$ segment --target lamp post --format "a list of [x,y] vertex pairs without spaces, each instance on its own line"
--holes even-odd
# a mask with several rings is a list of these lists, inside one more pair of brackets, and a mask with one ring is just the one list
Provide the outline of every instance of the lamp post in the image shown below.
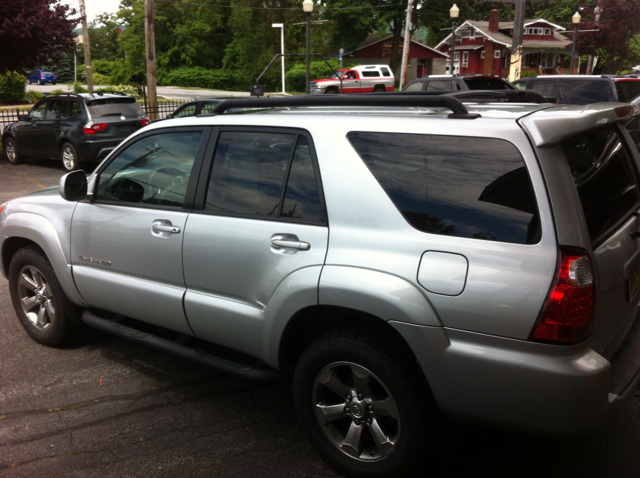
[[281,62],[281,66],[282,86],[282,92],[285,93],[285,73],[284,40],[284,23],[273,23],[272,26],[274,28],[281,28],[281,55],[282,53]]
[[459,8],[454,4],[450,10],[450,15],[452,23],[451,47],[450,56],[450,71],[452,75],[455,73],[454,57],[455,49],[455,30],[457,25],[457,21],[459,14]]
[[310,20],[311,14],[313,10],[314,4],[312,0],[303,0],[303,10],[306,15],[306,84],[305,91],[307,95],[310,94]]
[[577,11],[572,17],[572,21],[574,30],[573,34],[572,49],[570,67],[571,74],[575,74],[574,67],[576,48],[576,42],[578,30],[578,25],[582,19],[580,15]]

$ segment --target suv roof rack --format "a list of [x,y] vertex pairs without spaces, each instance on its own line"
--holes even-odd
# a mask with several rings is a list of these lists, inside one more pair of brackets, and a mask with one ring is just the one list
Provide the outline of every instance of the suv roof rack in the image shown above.
[[452,111],[448,118],[469,119],[476,119],[482,115],[475,113],[469,113],[460,100],[455,97],[446,95],[409,95],[405,93],[395,94],[378,93],[378,94],[305,96],[247,99],[237,99],[225,100],[215,107],[209,114],[214,115],[221,114],[232,108],[248,108],[307,107],[329,107],[333,106],[346,107],[443,107]]

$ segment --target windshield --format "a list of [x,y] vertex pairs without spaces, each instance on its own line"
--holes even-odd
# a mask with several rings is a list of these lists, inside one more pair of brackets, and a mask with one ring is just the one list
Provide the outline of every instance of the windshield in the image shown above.
[[332,75],[327,76],[327,78],[332,79],[338,79],[342,77],[346,72],[347,71],[337,71],[337,75],[336,73],[330,74]]
[[123,116],[127,118],[136,118],[140,116],[145,116],[140,106],[133,97],[124,97],[122,98],[102,98],[91,101],[87,103],[90,113],[93,118],[109,116]]
[[51,70],[41,70],[41,73],[44,74],[53,74],[53,71]]

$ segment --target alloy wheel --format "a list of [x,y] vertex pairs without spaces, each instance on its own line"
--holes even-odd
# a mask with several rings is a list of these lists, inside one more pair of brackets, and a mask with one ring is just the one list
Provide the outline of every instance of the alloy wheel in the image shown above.
[[69,145],[65,145],[62,150],[62,159],[64,166],[68,171],[72,171],[76,166],[77,161],[74,150]]
[[21,269],[19,275],[18,288],[18,292],[22,309],[31,324],[39,329],[44,330],[50,327],[55,319],[55,306],[52,292],[47,281],[41,271],[32,265],[27,265]]
[[349,362],[337,362],[327,366],[318,375],[313,386],[313,404],[316,420],[333,445],[350,457],[369,462],[381,460],[389,456],[395,450],[401,431],[400,416],[396,402],[385,386],[372,372],[357,364]]
[[8,140],[5,145],[5,152],[10,162],[15,162],[17,157],[16,148],[15,144],[10,140]]

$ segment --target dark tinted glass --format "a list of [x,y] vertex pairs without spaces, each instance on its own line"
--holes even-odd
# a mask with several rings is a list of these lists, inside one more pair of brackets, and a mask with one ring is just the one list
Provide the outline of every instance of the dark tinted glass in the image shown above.
[[66,117],[66,102],[63,100],[49,100],[46,116],[47,119],[61,119]]
[[537,243],[540,237],[539,215],[532,185],[522,157],[511,143],[497,139],[382,133],[365,133],[355,132],[348,135],[349,140],[408,222],[417,229],[429,233],[516,243]]
[[380,77],[380,73],[377,71],[363,71],[362,74],[363,77]]
[[74,101],[73,100],[70,104],[70,116],[71,116],[82,113],[81,112],[81,107],[79,103]]
[[551,97],[555,96],[555,85],[554,81],[547,81],[544,80],[540,81],[532,81],[530,89],[539,93],[544,96]]
[[620,80],[615,82],[615,85],[618,97],[618,101],[623,102],[629,102],[639,96],[640,96],[640,80],[635,79],[633,80]]
[[124,97],[120,98],[104,98],[93,100],[87,103],[89,109],[93,118],[108,116],[123,116],[128,118],[144,116],[144,113],[139,105],[134,98],[128,97]]
[[560,82],[560,94],[563,104],[574,104],[578,105],[599,102],[613,101],[615,99],[611,97],[610,83],[605,80],[594,81],[586,80],[568,80],[562,79]]
[[112,202],[120,202],[179,207],[183,205],[192,168],[203,132],[176,132],[144,137],[131,145],[117,156],[100,175],[96,199]]
[[450,81],[448,80],[429,80],[427,84],[426,90],[428,91],[432,91],[437,90],[437,91],[448,90],[450,89]]
[[636,118],[625,126],[632,139],[635,146],[640,153],[640,117],[636,117]]
[[510,89],[506,82],[498,78],[465,78],[464,80],[466,84],[470,90],[501,90]]
[[299,137],[288,178],[284,200],[282,213],[282,217],[286,217],[295,218],[311,222],[321,222],[321,208],[317,182],[309,147],[307,139],[303,137]]
[[297,136],[290,134],[277,134],[258,132],[223,132],[220,137],[215,155],[206,204],[207,211],[257,216],[278,216],[282,190],[286,171]]
[[611,129],[597,133],[589,132],[578,136],[564,143],[562,148],[567,158],[580,199],[591,239],[596,242],[632,210],[636,207],[640,199],[633,167],[626,152],[622,146],[615,130]]

